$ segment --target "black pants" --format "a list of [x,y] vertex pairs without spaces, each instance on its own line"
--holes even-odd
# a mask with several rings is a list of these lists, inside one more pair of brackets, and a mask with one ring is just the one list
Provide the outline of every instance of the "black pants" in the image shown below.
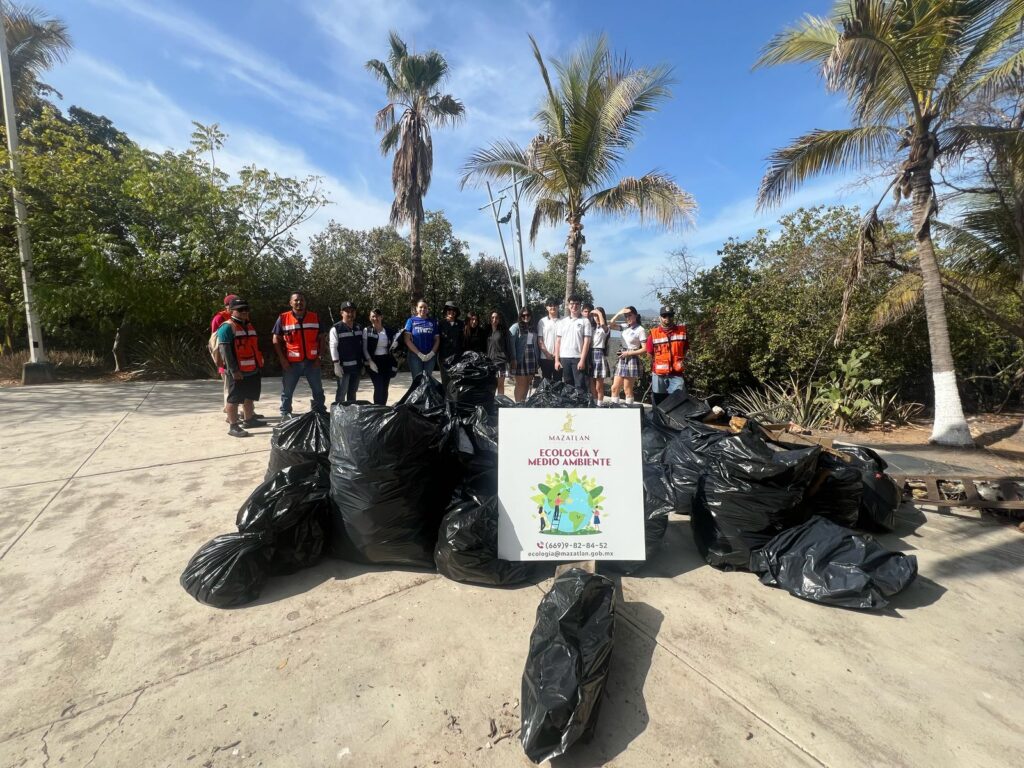
[[573,385],[576,389],[582,393],[588,392],[588,379],[585,372],[578,369],[579,358],[565,358],[561,358],[562,370],[562,380],[567,384]]
[[373,403],[380,405],[384,405],[387,403],[389,382],[395,373],[392,369],[392,359],[390,355],[374,355],[373,360],[378,369],[377,374],[368,368],[369,374],[374,388]]
[[542,356],[539,362],[542,379],[551,380],[555,378],[554,359],[545,358]]

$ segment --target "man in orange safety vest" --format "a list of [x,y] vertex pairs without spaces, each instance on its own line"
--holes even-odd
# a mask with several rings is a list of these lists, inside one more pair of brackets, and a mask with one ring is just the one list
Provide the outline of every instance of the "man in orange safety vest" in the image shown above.
[[308,310],[305,296],[300,292],[293,292],[290,297],[290,309],[279,316],[272,331],[272,339],[282,370],[282,388],[280,410],[282,420],[292,416],[292,398],[299,379],[305,377],[312,394],[312,406],[314,410],[325,411],[325,396],[322,383],[320,349],[326,329],[319,321],[317,313]]
[[646,342],[647,353],[651,356],[652,386],[652,399],[655,407],[671,394],[680,390],[685,396],[686,388],[683,376],[685,369],[685,357],[688,350],[687,327],[684,323],[676,324],[674,317],[674,309],[664,305],[660,310],[660,324],[651,330]]

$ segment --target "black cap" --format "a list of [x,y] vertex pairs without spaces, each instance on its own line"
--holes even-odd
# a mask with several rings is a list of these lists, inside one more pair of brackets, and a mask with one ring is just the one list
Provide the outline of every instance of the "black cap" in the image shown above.
[[341,304],[340,310],[343,311],[348,309],[355,310],[356,308],[354,304],[350,301],[346,301]]
[[659,313],[662,316],[674,316],[675,313],[673,308],[668,306],[661,306]]
[[229,310],[247,310],[250,308],[248,302],[244,299],[237,296],[231,300],[228,306]]
[[553,297],[548,297],[545,303],[545,306],[560,306],[561,300],[557,298]]
[[446,301],[443,307],[444,311],[450,310],[454,310],[458,314],[460,311],[458,306],[452,301]]

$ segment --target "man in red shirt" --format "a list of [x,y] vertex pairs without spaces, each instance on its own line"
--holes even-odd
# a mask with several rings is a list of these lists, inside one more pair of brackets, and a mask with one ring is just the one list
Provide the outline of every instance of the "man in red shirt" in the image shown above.
[[[232,316],[229,307],[232,301],[239,297],[234,294],[228,294],[224,299],[224,308],[216,313],[211,319],[210,326],[211,338],[216,334],[220,326]],[[223,411],[227,414],[227,401],[230,379],[226,374],[226,369],[222,366],[218,366],[218,372],[222,379],[223,383],[224,406]]]

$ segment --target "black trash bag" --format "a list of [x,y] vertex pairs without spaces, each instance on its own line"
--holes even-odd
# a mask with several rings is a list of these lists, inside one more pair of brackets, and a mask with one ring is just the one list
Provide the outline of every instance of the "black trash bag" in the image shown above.
[[655,407],[662,413],[669,424],[684,423],[688,421],[694,421],[699,422],[711,412],[712,408],[706,401],[697,399],[681,391],[677,391],[671,394]]
[[414,406],[348,405],[332,409],[331,487],[332,513],[331,555],[359,562],[434,567],[433,555],[441,517],[451,495],[451,488],[446,488],[447,498],[441,503],[438,497],[439,478],[447,483],[442,446],[444,427],[441,419],[427,417]]
[[259,532],[268,534],[269,547],[265,556],[269,575],[284,575],[315,565],[325,552],[330,530],[330,471],[319,459],[287,467],[257,487],[238,511],[236,523],[241,533]]
[[670,440],[674,438],[678,431],[667,423],[663,414],[656,407],[644,412],[641,425],[641,450],[644,463],[662,464],[665,449]]
[[410,406],[427,415],[436,415],[444,412],[446,402],[444,388],[438,381],[431,376],[421,373],[414,378],[409,388],[396,405],[405,405]]
[[594,399],[589,393],[581,392],[573,386],[561,381],[543,379],[535,390],[524,402],[521,406],[531,408],[583,408],[594,407]]
[[497,491],[497,463],[498,455],[497,430],[483,406],[468,406],[461,404],[449,403],[449,414],[444,428],[447,432],[445,443],[447,450],[457,459],[458,467],[454,469],[461,484],[482,495],[495,495]]
[[497,366],[485,355],[471,350],[456,356],[452,356],[445,361],[445,368],[446,377],[445,392],[449,400],[466,405],[490,407],[494,403],[497,379]]
[[747,569],[752,550],[760,548],[781,531],[799,524],[808,516],[799,507],[802,497],[802,488],[779,488],[736,480],[722,479],[714,475],[704,474],[700,479],[691,514],[691,527],[698,550],[707,563],[722,570]]
[[862,489],[860,508],[856,527],[870,531],[892,531],[895,527],[896,513],[902,501],[902,490],[898,485],[885,471],[889,465],[875,450],[861,446],[836,445],[834,449],[851,457],[851,464],[861,469]]
[[824,451],[818,457],[818,471],[805,496],[804,505],[809,515],[818,515],[845,527],[855,527],[858,521],[863,492],[863,471],[855,465],[848,463],[828,452]]
[[534,570],[531,563],[502,560],[498,558],[498,512],[496,495],[481,496],[468,489],[462,489],[442,519],[440,533],[434,555],[437,568],[442,575],[454,581],[490,586],[501,586],[519,583],[528,579]]
[[183,571],[179,580],[182,587],[199,602],[218,608],[227,608],[251,602],[257,599],[267,576],[266,553],[268,534],[260,532],[222,534],[203,545],[193,556]]
[[751,556],[750,570],[758,574],[763,584],[787,590],[790,594],[818,603],[849,608],[872,609],[885,608],[889,598],[906,588],[917,576],[917,561],[915,556],[887,550],[870,536],[854,532],[816,515],[800,526],[782,532]]
[[609,672],[614,630],[615,597],[613,583],[607,578],[578,569],[570,569],[556,578],[551,589],[539,604],[522,681],[521,706],[521,742],[528,757],[536,764],[565,753],[581,737],[590,736],[597,721],[602,694]]
[[280,423],[274,428],[271,439],[271,451],[265,479],[269,479],[278,472],[286,467],[318,459],[327,465],[330,447],[330,417],[328,413],[311,410]]

